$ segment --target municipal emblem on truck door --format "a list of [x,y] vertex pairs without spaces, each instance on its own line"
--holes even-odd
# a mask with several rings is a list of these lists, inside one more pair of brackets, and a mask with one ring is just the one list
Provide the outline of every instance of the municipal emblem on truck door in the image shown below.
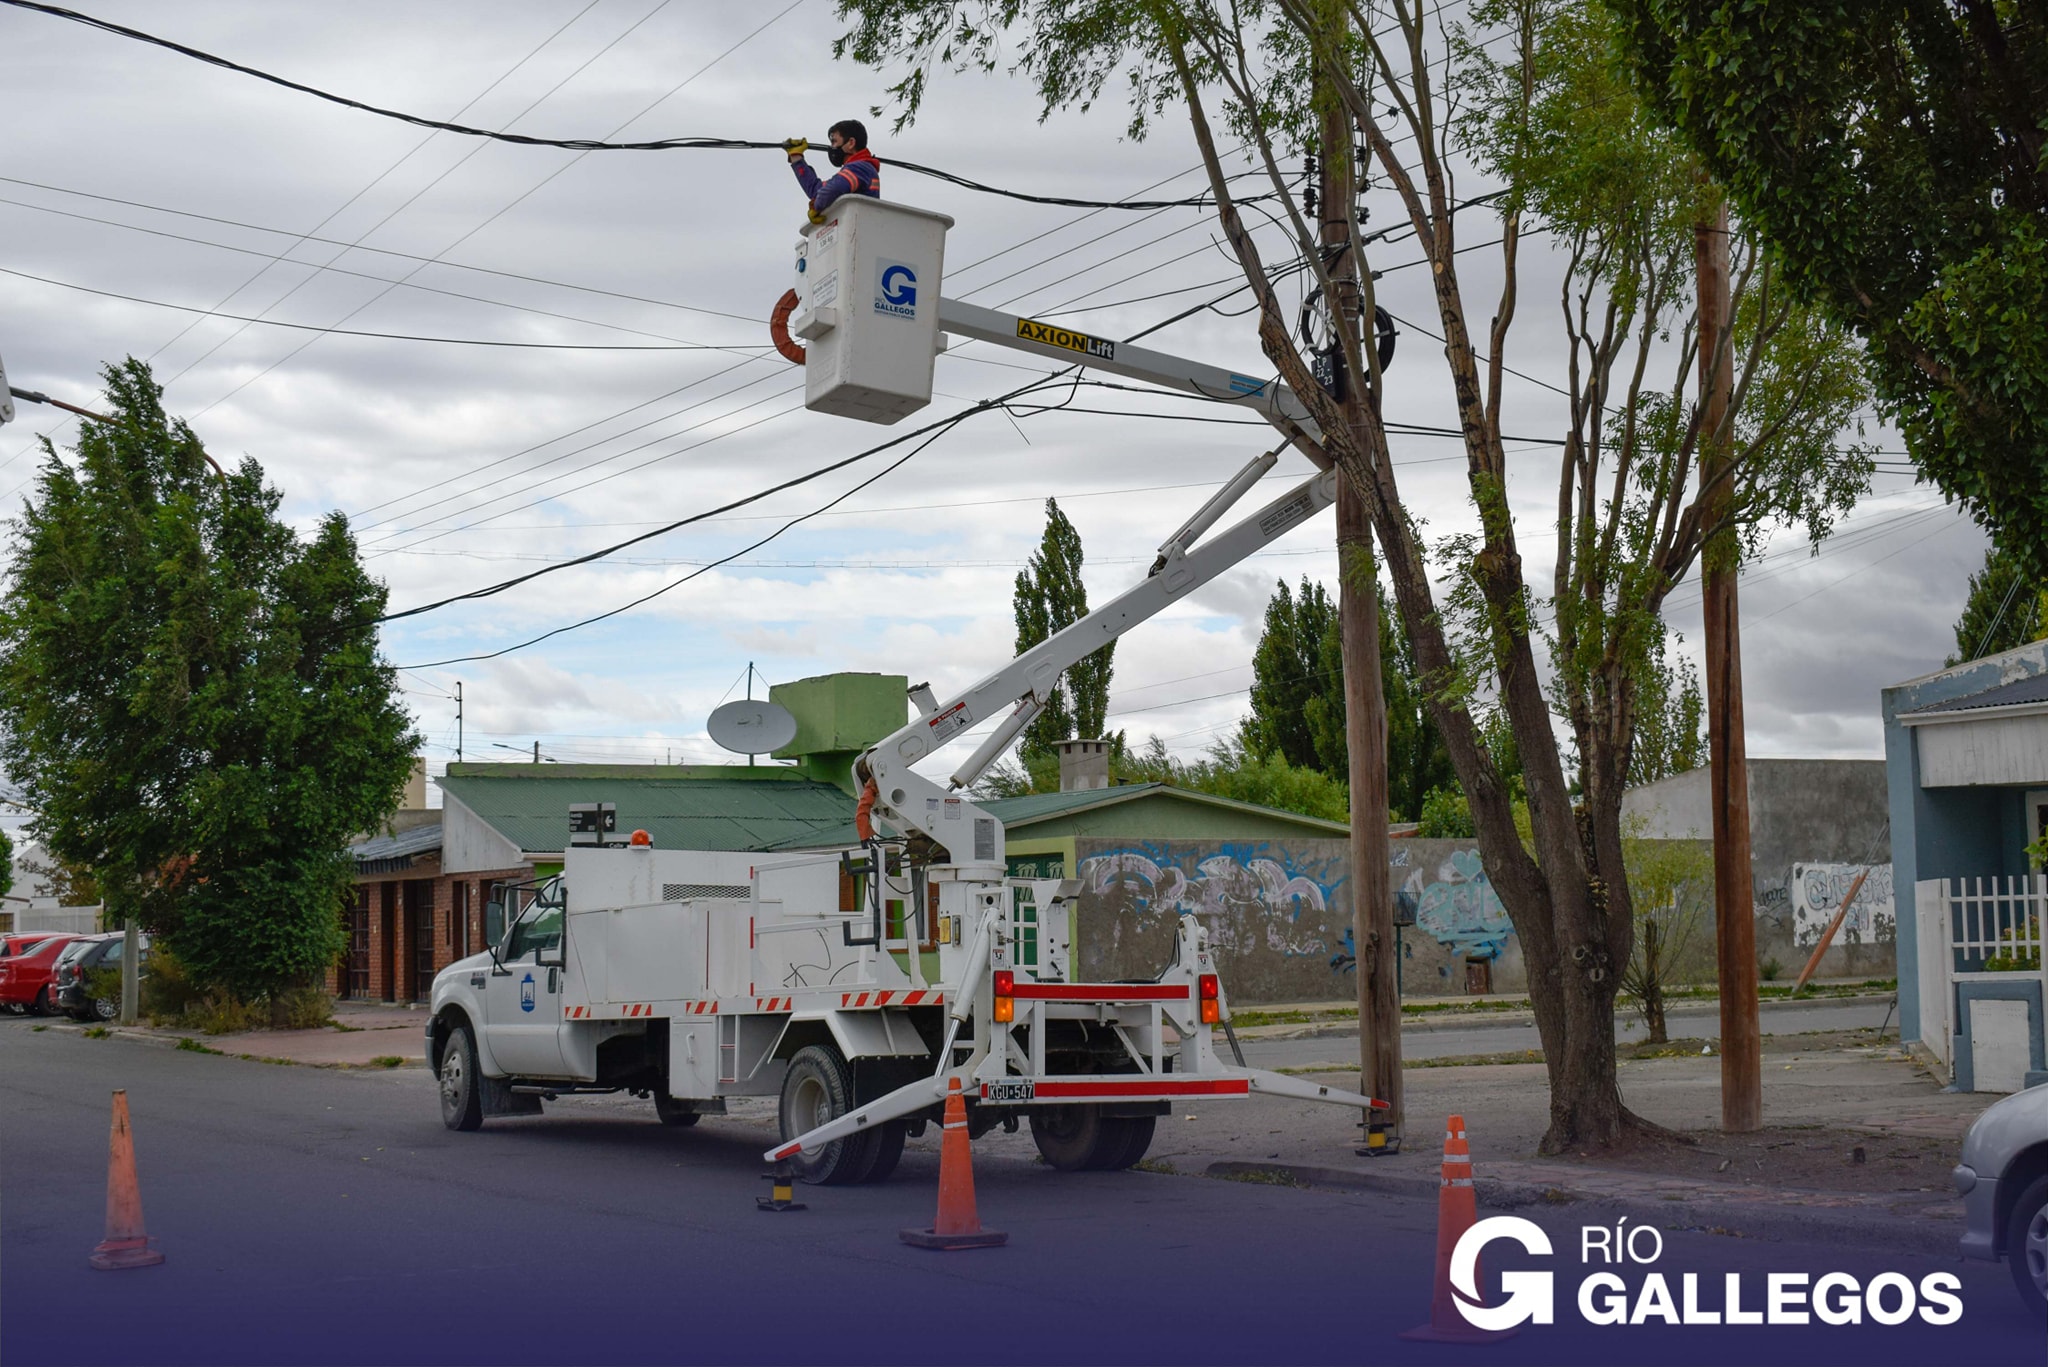
[[535,979],[531,973],[527,973],[523,978],[520,985],[520,1006],[522,1011],[529,1013],[535,1011]]

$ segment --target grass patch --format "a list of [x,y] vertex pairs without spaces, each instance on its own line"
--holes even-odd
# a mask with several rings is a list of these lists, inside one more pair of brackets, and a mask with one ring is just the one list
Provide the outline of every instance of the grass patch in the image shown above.
[[34,1032],[45,1032],[51,1028],[46,1024],[38,1024],[30,1028]]
[[374,1056],[369,1062],[371,1066],[389,1069],[403,1066],[406,1061],[403,1057],[391,1055]]
[[1145,1158],[1132,1165],[1133,1170],[1169,1175],[1177,1175],[1178,1171],[1169,1161],[1151,1158]]
[[1404,1068],[1424,1068],[1542,1063],[1545,1057],[1540,1049],[1451,1056],[1403,1061]]
[[87,1028],[82,1032],[84,1037],[92,1039],[102,1039],[110,1037],[112,1032],[105,1026],[95,1025]]
[[1306,1185],[1289,1172],[1275,1169],[1256,1168],[1232,1171],[1222,1174],[1224,1180],[1246,1183],[1295,1188],[1300,1188]]
[[187,1037],[180,1039],[176,1047],[178,1050],[220,1056],[224,1056],[224,1051],[212,1048],[201,1043],[195,1039]]

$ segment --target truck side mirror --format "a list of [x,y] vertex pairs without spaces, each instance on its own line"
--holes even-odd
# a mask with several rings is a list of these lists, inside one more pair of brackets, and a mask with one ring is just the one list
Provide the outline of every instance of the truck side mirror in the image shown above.
[[484,922],[484,939],[495,954],[504,936],[505,927],[504,906],[502,901],[494,899],[486,903]]

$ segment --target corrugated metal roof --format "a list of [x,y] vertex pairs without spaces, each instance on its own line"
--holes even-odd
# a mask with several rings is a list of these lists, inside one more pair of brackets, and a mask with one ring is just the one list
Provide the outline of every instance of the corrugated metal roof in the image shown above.
[[646,828],[657,848],[734,851],[763,850],[844,825],[849,829],[855,801],[833,785],[804,779],[728,779],[712,777],[636,777],[619,768],[593,773],[551,771],[532,775],[530,766],[504,766],[529,772],[501,776],[457,775],[438,779],[441,787],[526,853],[559,853],[566,844],[570,804],[581,802],[611,802],[617,809],[619,834]]
[[[1345,825],[1287,811],[1239,801],[1160,782],[1148,782],[1102,788],[1031,794],[982,802],[981,806],[1003,823],[1007,833],[1015,835],[1031,825],[1103,807],[1115,806],[1155,794],[1204,806],[1283,819],[1340,836],[1349,833]],[[799,836],[784,842],[779,848],[803,848],[857,843],[858,837],[850,820],[839,827]]]
[[439,850],[442,845],[442,824],[434,823],[391,835],[373,838],[350,847],[349,853],[359,863],[402,859]]
[[1975,694],[1926,705],[1897,714],[1901,716],[1928,715],[1976,710],[1986,708],[2048,703],[2048,673],[2001,684]]

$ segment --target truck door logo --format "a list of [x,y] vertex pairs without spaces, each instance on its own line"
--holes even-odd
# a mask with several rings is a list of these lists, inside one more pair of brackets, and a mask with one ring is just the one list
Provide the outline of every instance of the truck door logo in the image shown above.
[[917,296],[917,278],[914,269],[906,263],[878,260],[878,293],[874,302],[875,312],[907,318],[915,316]]
[[531,973],[527,973],[523,978],[520,987],[520,1006],[522,1011],[530,1013],[535,1010],[535,979]]

